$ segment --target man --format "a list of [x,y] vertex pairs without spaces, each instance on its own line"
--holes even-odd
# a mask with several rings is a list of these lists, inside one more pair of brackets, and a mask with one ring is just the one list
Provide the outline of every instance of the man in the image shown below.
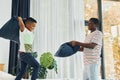
[[21,69],[17,76],[15,80],[21,80],[21,79],[25,73],[27,69],[27,65],[31,65],[29,66],[33,67],[33,72],[31,78],[31,80],[36,80],[40,65],[39,67],[39,64],[31,54],[32,50],[32,45],[34,36],[32,32],[34,29],[36,25],[37,21],[34,19],[30,17],[31,18],[27,18],[23,20],[21,19],[23,18],[19,17],[17,18],[19,23],[20,29],[20,47],[19,52],[21,63]]
[[72,46],[79,45],[80,47],[80,51],[83,51],[84,53],[84,67],[83,76],[83,80],[100,80],[99,73],[100,75],[100,67],[101,61],[100,63],[101,59],[100,57],[102,45],[102,31],[101,33],[98,29],[97,31],[97,27],[99,26],[99,20],[96,18],[90,18],[90,20],[88,22],[88,28],[91,32],[91,33],[87,35],[84,43],[82,42],[75,41],[71,41],[70,43]]

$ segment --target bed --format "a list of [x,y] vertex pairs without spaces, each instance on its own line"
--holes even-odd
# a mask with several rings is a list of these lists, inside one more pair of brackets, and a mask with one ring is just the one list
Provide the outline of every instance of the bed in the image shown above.
[[[0,80],[15,80],[15,77],[17,76],[14,76],[6,72],[0,71]],[[81,80],[79,79],[36,79],[39,80]],[[24,80],[31,80],[29,79],[21,79]]]
[[[17,76],[14,76],[8,73],[1,71],[0,72],[0,80],[15,80],[15,77]],[[26,79],[21,79],[24,80]]]

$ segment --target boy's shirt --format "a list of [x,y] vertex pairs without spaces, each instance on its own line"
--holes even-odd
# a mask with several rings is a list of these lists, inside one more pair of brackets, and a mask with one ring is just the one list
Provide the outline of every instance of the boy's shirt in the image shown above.
[[26,27],[25,29],[22,33],[20,30],[20,47],[19,51],[24,52],[32,52],[32,45],[34,38],[33,32],[29,31]]

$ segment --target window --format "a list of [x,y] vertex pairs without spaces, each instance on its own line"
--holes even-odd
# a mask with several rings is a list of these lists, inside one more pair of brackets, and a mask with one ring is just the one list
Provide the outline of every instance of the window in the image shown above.
[[104,45],[105,61],[105,65],[106,75],[106,79],[116,80],[120,79],[120,13],[118,12],[120,9],[120,1],[118,0],[103,0],[102,3],[102,10],[103,14],[102,12],[103,18],[103,24],[104,40]]
[[85,15],[84,13],[85,17],[84,15],[85,20],[88,20],[92,17],[98,18],[98,6],[97,2],[98,4],[97,0],[84,0],[84,9],[85,13],[84,11]]

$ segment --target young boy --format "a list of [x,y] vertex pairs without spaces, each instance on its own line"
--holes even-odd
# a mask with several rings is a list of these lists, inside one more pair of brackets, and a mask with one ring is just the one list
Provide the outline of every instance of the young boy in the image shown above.
[[34,19],[30,17],[25,19],[24,21],[21,17],[19,17],[17,18],[19,23],[20,29],[20,47],[19,52],[21,63],[21,69],[17,76],[15,80],[21,80],[21,79],[24,75],[27,69],[27,65],[31,65],[29,66],[33,67],[33,72],[31,78],[31,80],[36,80],[40,65],[39,67],[39,64],[31,54],[32,50],[32,45],[34,37],[33,33],[32,32],[34,29],[36,25],[37,21]]
[[100,72],[100,67],[101,61],[100,63],[101,59],[100,57],[102,45],[102,32],[97,30],[97,28],[99,25],[99,20],[96,18],[90,18],[89,22],[88,23],[88,28],[91,32],[92,33],[88,34],[86,38],[84,43],[76,41],[72,41],[69,43],[73,46],[78,45],[81,47],[80,50],[81,51],[85,52],[84,53],[84,67],[83,80],[100,80],[99,76]]

